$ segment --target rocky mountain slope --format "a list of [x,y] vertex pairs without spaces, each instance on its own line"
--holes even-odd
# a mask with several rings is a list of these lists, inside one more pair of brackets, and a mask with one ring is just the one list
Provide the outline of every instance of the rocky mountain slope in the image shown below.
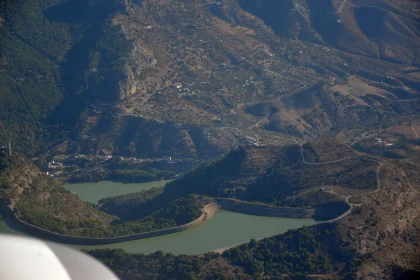
[[[100,210],[92,204],[83,201],[75,194],[62,187],[62,183],[41,172],[31,161],[21,154],[15,154],[11,157],[0,153],[0,211],[3,212],[3,207],[11,207],[19,219],[30,224],[52,232],[71,236],[96,237],[120,236],[172,227],[188,223],[201,215],[201,205],[197,205],[192,198],[172,199],[169,204],[162,204],[154,210],[146,213],[138,213],[137,219],[126,222],[116,216],[112,216]],[[153,197],[161,193],[161,189],[152,189],[144,195]]]
[[60,233],[71,232],[80,232],[81,235],[90,234],[90,229],[96,226],[102,227],[107,225],[116,218],[96,210],[92,205],[90,205],[84,202],[76,195],[64,189],[58,181],[43,173],[29,160],[23,156],[16,154],[10,158],[0,154],[0,158],[4,164],[0,167],[0,200],[13,208],[19,218],[32,224]]
[[166,184],[164,189],[157,193],[155,191],[124,195],[100,201],[100,209],[126,220],[135,220],[156,210],[171,201],[193,195],[199,200],[223,199],[235,202],[259,205],[267,207],[289,208],[307,212],[311,216],[319,220],[329,220],[338,217],[358,204],[361,196],[376,191],[380,182],[381,167],[382,163],[376,158],[359,154],[350,148],[334,141],[307,143],[302,146],[297,145],[254,147],[240,147],[228,153],[223,157],[197,168],[178,179]]
[[[262,141],[266,143],[289,143],[294,140],[290,135],[297,138],[314,137],[345,130],[388,123],[409,115],[415,115],[418,110],[419,81],[417,76],[419,36],[418,29],[419,20],[414,2],[406,1],[403,6],[390,1],[263,1],[187,1],[178,3],[165,1],[144,2],[141,6],[131,4],[125,13],[116,14],[113,23],[120,25],[127,38],[133,41],[133,48],[126,64],[123,97],[118,103],[122,115],[159,122],[182,128],[186,134],[178,136],[183,142],[179,147],[194,154],[198,141],[189,141],[191,128],[198,129],[204,143],[223,150],[238,141]],[[142,154],[143,141],[134,138],[129,140],[130,152]],[[168,152],[164,134],[157,142],[160,151]],[[142,132],[142,127],[136,126],[136,131]]]
[[366,257],[364,261],[357,270],[358,278],[368,278],[374,276],[379,278],[383,277],[388,278],[392,275],[396,278],[403,279],[409,276],[401,277],[401,271],[407,270],[420,271],[420,256],[419,237],[420,230],[418,201],[420,192],[419,181],[418,163],[394,162],[385,162],[381,175],[381,189],[377,192],[362,198],[363,206],[338,224],[341,240],[346,250],[355,252]]
[[[74,194],[64,190],[58,183],[39,171],[32,163],[19,154],[9,158],[3,152],[0,164],[0,197],[2,201],[11,204],[21,219],[56,232],[84,236],[105,236],[131,233],[185,222],[185,218],[198,211],[194,199],[188,194],[202,194],[250,200],[247,194],[260,203],[287,206],[318,206],[323,203],[342,201],[350,206],[349,211],[332,221],[271,238],[232,249],[221,255],[207,255],[197,268],[182,265],[177,272],[189,275],[192,270],[199,279],[206,279],[206,275],[215,275],[223,267],[228,270],[219,277],[234,275],[243,279],[254,279],[263,275],[276,280],[279,272],[289,276],[299,273],[336,279],[368,278],[407,279],[420,271],[419,263],[420,249],[418,241],[420,229],[419,211],[420,185],[419,163],[418,159],[402,160],[386,159],[364,155],[332,140],[298,146],[249,148],[236,150],[220,160],[199,168],[167,186],[164,190],[159,189],[132,195],[128,197],[139,204],[136,213],[145,205],[149,212],[143,210],[143,217],[130,218],[122,217],[125,222],[119,221],[117,217],[108,215],[83,202]],[[123,263],[109,261],[123,252],[115,251],[98,251],[92,253],[109,265],[125,279],[137,279],[135,268],[144,266],[146,261],[135,255],[127,255]],[[164,202],[169,195],[172,200],[168,207],[157,210],[149,206]],[[153,271],[163,280],[170,269],[163,271],[154,266]],[[117,207],[126,207],[122,196],[117,198]],[[156,254],[147,257],[169,259],[174,257]],[[195,261],[195,256],[183,261],[189,263]],[[132,264],[132,270],[123,269],[128,263]],[[329,211],[337,211],[335,204]],[[202,180],[196,181],[199,174]],[[113,203],[111,199],[104,203]],[[214,180],[206,179],[208,175]]]
[[[299,0],[275,1],[270,0],[178,1],[60,1],[37,0],[3,4],[1,17],[5,19],[1,29],[3,59],[0,65],[5,99],[0,133],[2,141],[13,140],[18,149],[46,153],[112,153],[126,156],[155,157],[163,156],[213,158],[238,143],[283,144],[361,128],[385,125],[401,120],[417,118],[419,103],[419,23],[418,6],[415,1],[374,0],[370,1],[344,0],[311,1]],[[23,53],[32,53],[30,66],[19,59]],[[35,81],[30,71],[41,73]],[[38,30],[29,37],[27,30]],[[20,47],[13,53],[11,45]],[[34,85],[30,91],[29,82]]]
[[[323,143],[317,143],[314,148],[311,144],[307,144],[302,147],[298,145],[282,146],[270,146],[254,148],[241,148],[228,154],[221,160],[198,168],[185,176],[168,184],[164,189],[168,194],[172,192],[182,195],[191,193],[204,194],[213,197],[224,197],[265,203],[277,206],[293,206],[308,207],[334,201],[344,201],[345,194],[369,192],[377,187],[377,180],[376,171],[379,163],[372,159],[358,155],[348,148],[332,141]],[[318,157],[320,151],[325,151],[327,147],[329,151],[323,157],[333,157],[325,160]]]
[[[419,163],[418,159],[400,161],[369,157],[359,153],[346,146],[333,141],[324,141],[304,144],[301,151],[298,147],[279,148],[275,150],[269,147],[248,149],[242,156],[237,156],[227,166],[232,167],[225,174],[219,170],[226,170],[223,162],[195,171],[205,178],[208,173],[212,179],[201,181],[199,189],[208,189],[212,193],[217,192],[220,197],[224,196],[263,201],[280,204],[290,202],[303,205],[310,205],[314,201],[318,205],[324,202],[345,199],[351,206],[350,212],[332,223],[335,233],[335,245],[325,244],[329,249],[323,248],[332,255],[337,267],[328,273],[340,279],[344,278],[343,271],[350,271],[356,275],[358,279],[382,278],[389,279],[409,279],[409,273],[420,272],[420,248],[419,244],[420,222],[418,201],[420,197]],[[178,183],[178,190],[189,187],[188,175],[168,185],[168,189]],[[354,262],[351,267],[343,265],[352,258]],[[324,225],[320,223],[315,231],[322,231]],[[218,164],[222,167],[216,172]],[[266,148],[267,154],[262,156]],[[330,189],[320,189],[326,186]],[[192,185],[190,191],[194,191]]]
[[[401,161],[377,158],[377,166],[376,186],[366,190],[354,189],[348,186],[332,185],[332,189],[322,191],[346,196],[346,200],[351,206],[350,211],[335,220],[292,231],[256,242],[255,240],[235,248],[224,251],[222,255],[214,254],[206,254],[200,257],[175,256],[158,252],[149,256],[132,255],[116,250],[95,250],[90,253],[108,265],[124,279],[149,279],[150,274],[159,279],[181,278],[190,279],[382,279],[416,279],[420,273],[420,222],[419,210],[420,185],[419,160]],[[195,171],[204,176],[210,173],[214,180],[206,184],[201,183],[188,191],[199,192],[201,188],[213,187],[214,191],[220,189],[220,196],[225,195],[225,182],[230,181],[239,182],[238,178],[244,178],[249,182],[249,174],[231,173],[230,177],[222,172],[229,165],[235,170],[244,170],[245,158],[249,160],[256,151],[249,150],[244,153],[237,153],[229,158]],[[344,158],[361,155],[346,147],[330,144],[316,143],[305,145],[304,153],[307,163],[310,157],[313,163],[338,160],[337,155]],[[195,177],[193,172],[182,179],[168,186],[180,191],[182,186],[188,190],[188,176]],[[276,151],[271,148],[271,154],[280,156],[279,162],[285,161],[280,148]],[[273,199],[281,186],[270,184]],[[254,172],[265,165],[254,158]],[[287,196],[287,186],[284,181],[280,195]],[[299,169],[295,169],[291,177],[302,178]],[[328,173],[329,168],[308,175]],[[301,200],[311,202],[310,197],[304,195]],[[280,169],[288,169],[287,160]],[[342,179],[342,174],[333,176],[338,180]],[[146,265],[157,262],[164,266]],[[264,193],[264,185],[260,185],[260,192]],[[316,201],[322,201],[322,197],[318,197]],[[116,258],[125,260],[115,262]],[[325,149],[325,147],[334,147],[334,149]],[[361,175],[356,170],[353,174]],[[329,180],[327,175],[324,180]]]
[[[405,279],[419,270],[419,161],[411,151],[418,150],[418,135],[412,121],[418,120],[420,109],[420,27],[419,4],[414,0],[181,0],[108,0],[104,1],[64,0],[0,1],[0,142],[12,141],[14,148],[29,155],[65,153],[104,154],[142,157],[214,158],[238,144],[243,144],[221,160],[199,168],[155,193],[147,193],[152,198],[143,203],[144,196],[133,196],[132,200],[143,204],[181,199],[160,211],[154,208],[134,221],[128,218],[125,222],[98,210],[62,188],[20,155],[1,158],[0,199],[10,203],[22,220],[62,233],[89,236],[119,235],[177,225],[191,219],[198,211],[195,201],[185,197],[190,194],[217,196],[280,206],[297,206],[310,207],[340,201],[350,207],[346,214],[333,223],[302,230],[312,241],[308,246],[299,232],[234,249],[221,257],[209,258],[193,271],[204,276],[206,270],[220,272],[222,267],[230,275],[241,274],[245,279],[263,277],[281,278],[285,275],[271,274],[273,258],[277,259],[278,271],[289,273],[286,257],[292,268],[311,271],[314,277],[350,278],[390,278]],[[410,140],[405,147],[392,138],[399,128]],[[398,147],[388,153],[388,160],[381,157],[382,141]],[[387,132],[378,135],[381,141],[364,132],[372,130]],[[356,144],[364,138],[357,152],[341,142]],[[328,141],[323,137],[337,135],[342,142]],[[321,251],[329,260],[317,261]],[[287,247],[273,247],[273,242]],[[398,155],[404,160],[389,159]],[[181,215],[173,218],[174,210]]]

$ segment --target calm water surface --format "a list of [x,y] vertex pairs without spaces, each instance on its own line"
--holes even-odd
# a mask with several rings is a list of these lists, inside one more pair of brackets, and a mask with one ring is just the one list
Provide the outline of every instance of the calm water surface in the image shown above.
[[[175,254],[196,254],[214,250],[235,244],[246,242],[252,238],[256,239],[266,237],[284,232],[288,230],[311,225],[316,222],[311,219],[296,219],[254,216],[225,211],[218,211],[212,218],[196,227],[186,231],[162,236],[144,239],[107,245],[91,246],[72,246],[78,248],[91,249],[114,248],[120,248],[131,253],[152,253],[158,250]],[[0,233],[17,234],[23,234],[9,228],[3,221],[0,221]]]
[[288,230],[311,225],[316,222],[311,219],[296,219],[255,216],[232,212],[224,211],[217,211],[213,217],[198,226],[188,230],[168,235],[139,240],[101,246],[77,246],[80,248],[92,249],[101,248],[120,248],[131,253],[151,253],[160,250],[177,254],[196,254],[210,251],[236,244],[246,242],[253,238],[257,239],[274,235]]
[[12,229],[5,223],[0,214],[0,234],[11,234],[20,235],[24,235],[24,234]]
[[[217,211],[213,217],[196,227],[185,231],[168,235],[138,240],[107,245],[93,246],[73,246],[77,248],[93,249],[108,248],[120,248],[131,253],[150,253],[160,250],[177,254],[196,254],[214,250],[228,246],[249,241],[252,237],[256,239],[270,236],[284,232],[288,230],[311,225],[316,222],[312,219],[296,219],[255,216],[225,211]],[[101,198],[133,192],[135,192],[162,185],[161,181],[143,184],[123,184],[111,182],[90,183],[82,184],[66,184],[65,187],[79,195],[83,199],[95,203]],[[9,228],[3,221],[0,221],[0,233],[19,234],[23,234]],[[113,191],[116,189],[121,191],[119,192]]]

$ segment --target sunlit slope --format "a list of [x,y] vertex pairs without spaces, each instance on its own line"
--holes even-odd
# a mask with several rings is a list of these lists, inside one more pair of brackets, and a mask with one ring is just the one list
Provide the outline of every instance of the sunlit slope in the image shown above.
[[[124,156],[149,157],[167,156],[208,159],[224,153],[237,143],[290,144],[303,139],[317,138],[358,128],[385,125],[417,116],[419,103],[419,20],[415,1],[405,0],[347,1],[317,0],[313,1],[231,0],[219,1],[123,1],[87,2],[78,0],[67,2],[38,0],[34,2],[22,1],[6,5],[1,31],[3,59],[0,63],[4,94],[0,134],[2,141],[13,140],[17,149],[45,153],[112,153]],[[28,59],[21,60],[29,53]]]

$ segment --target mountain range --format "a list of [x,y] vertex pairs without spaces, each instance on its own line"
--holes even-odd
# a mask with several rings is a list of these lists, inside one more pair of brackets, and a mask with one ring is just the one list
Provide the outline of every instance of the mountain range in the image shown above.
[[418,4],[414,1],[373,0],[369,1],[298,0],[276,1],[269,0],[179,1],[49,1],[14,1],[3,5],[1,77],[3,97],[0,138],[4,141],[11,140],[18,150],[34,155],[84,152],[88,154],[112,153],[125,156],[150,157],[212,158],[225,152],[238,143],[287,144],[344,133],[347,138],[359,130],[384,126],[403,120],[416,119],[419,103],[419,28]]

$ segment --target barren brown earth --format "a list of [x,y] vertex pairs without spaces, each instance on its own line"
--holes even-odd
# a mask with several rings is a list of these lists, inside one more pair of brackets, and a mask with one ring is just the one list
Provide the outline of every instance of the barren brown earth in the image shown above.
[[183,157],[213,157],[224,152],[237,143],[258,144],[283,144],[297,142],[355,129],[366,129],[405,118],[416,118],[420,104],[419,87],[419,50],[418,15],[414,11],[416,2],[407,0],[400,4],[390,0],[364,1],[351,0],[347,1],[275,1],[266,0],[182,1],[144,1],[141,6],[127,1],[124,12],[118,12],[113,19],[113,24],[120,27],[126,38],[132,42],[130,56],[123,58],[126,62],[119,84],[119,99],[113,118],[106,129],[99,130],[91,121],[109,118],[108,110],[95,108],[87,114],[79,133],[89,137],[89,145],[97,152],[104,150],[125,155],[145,156],[168,155]]

